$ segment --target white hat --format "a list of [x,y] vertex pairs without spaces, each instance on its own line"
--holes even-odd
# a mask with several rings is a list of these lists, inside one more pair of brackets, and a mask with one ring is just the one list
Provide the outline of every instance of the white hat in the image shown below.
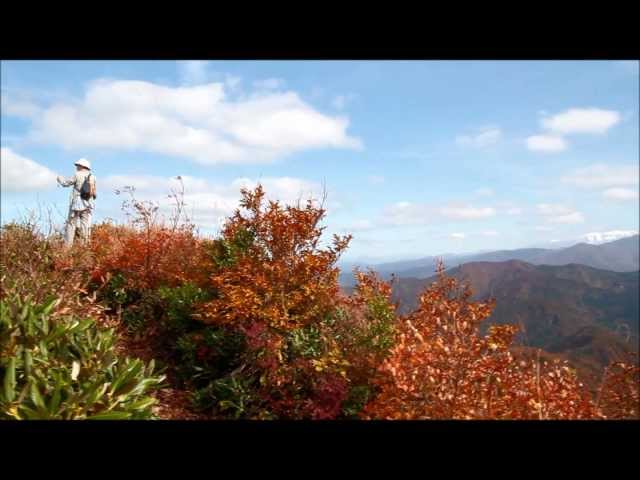
[[83,158],[79,160],[73,165],[85,167],[90,170],[91,168],[90,162],[87,160]]

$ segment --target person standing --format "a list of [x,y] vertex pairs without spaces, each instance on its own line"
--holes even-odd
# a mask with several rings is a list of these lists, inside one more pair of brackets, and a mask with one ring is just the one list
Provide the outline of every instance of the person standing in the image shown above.
[[96,187],[95,178],[91,171],[91,166],[89,161],[83,158],[75,162],[76,172],[72,177],[68,178],[57,176],[57,183],[64,187],[73,186],[70,196],[70,203],[65,235],[65,242],[69,247],[73,244],[77,229],[83,245],[89,238],[92,213],[95,205],[94,203],[96,196]]

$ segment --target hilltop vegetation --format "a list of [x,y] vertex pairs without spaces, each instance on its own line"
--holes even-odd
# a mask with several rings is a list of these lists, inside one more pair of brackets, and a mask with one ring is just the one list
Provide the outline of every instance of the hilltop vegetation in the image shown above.
[[[448,270],[448,275],[470,284],[474,292],[473,299],[479,301],[494,297],[498,303],[485,325],[517,324],[519,328],[517,343],[524,347],[540,348],[570,361],[578,370],[583,380],[595,387],[599,383],[602,370],[610,363],[638,353],[638,323],[640,315],[638,308],[638,272],[611,272],[574,264],[563,266],[534,265],[520,261],[513,260],[505,262],[473,262]],[[394,285],[392,298],[398,301],[400,313],[408,313],[416,308],[421,290],[437,280],[436,276],[429,279],[400,278]]]
[[96,224],[87,248],[64,249],[60,235],[44,235],[30,222],[2,226],[0,359],[0,418],[41,418],[362,419],[535,419],[638,418],[638,367],[634,360],[610,364],[594,396],[580,381],[570,365],[537,352],[532,358],[516,359],[510,350],[517,328],[511,325],[492,326],[486,333],[479,327],[495,308],[495,300],[473,301],[471,289],[439,269],[437,280],[422,291],[416,310],[401,316],[391,300],[391,286],[372,272],[355,272],[356,285],[350,296],[340,292],[337,263],[352,238],[334,236],[329,246],[321,246],[325,209],[313,201],[293,206],[267,201],[262,187],[243,191],[241,203],[216,239],[202,238],[188,221],[180,221],[180,208],[172,222],[159,221],[155,206],[132,200],[133,218],[126,225]]

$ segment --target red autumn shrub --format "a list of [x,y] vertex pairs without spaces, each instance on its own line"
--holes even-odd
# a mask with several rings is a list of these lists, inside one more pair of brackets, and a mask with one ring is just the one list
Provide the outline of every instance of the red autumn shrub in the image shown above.
[[218,297],[205,305],[201,313],[204,322],[224,324],[245,325],[257,322],[279,331],[286,331],[301,327],[317,321],[332,310],[339,291],[337,261],[341,253],[346,249],[351,237],[334,237],[332,246],[322,249],[318,247],[323,228],[318,225],[326,210],[315,206],[310,199],[304,207],[294,206],[283,206],[277,202],[265,202],[264,190],[260,185],[253,191],[242,189],[241,206],[247,213],[237,210],[224,227],[220,239],[214,243],[214,253],[218,267],[210,279],[210,286],[218,292]]
[[129,225],[113,225],[104,223],[93,228],[90,247],[94,255],[95,265],[92,274],[93,280],[101,283],[106,281],[115,274],[121,274],[127,281],[129,287],[138,290],[152,289],[161,286],[177,286],[187,282],[203,284],[206,278],[206,267],[208,258],[200,240],[188,229],[173,229],[155,225],[141,230]]
[[421,294],[418,310],[400,320],[398,342],[392,349],[390,357],[381,364],[375,382],[381,391],[365,408],[363,418],[408,419],[514,419],[591,418],[595,416],[595,410],[587,392],[579,383],[574,373],[565,365],[515,362],[509,350],[516,330],[514,326],[492,326],[486,336],[480,336],[479,324],[491,314],[495,302],[471,302],[471,289],[444,275],[444,267],[439,264],[439,280]]
[[280,418],[327,418],[338,414],[347,388],[344,368],[346,363],[334,338],[326,335],[324,324],[334,313],[339,298],[338,269],[335,264],[351,238],[334,236],[332,244],[323,249],[319,245],[324,228],[319,225],[326,211],[309,199],[304,205],[284,206],[278,202],[266,201],[262,187],[258,186],[254,191],[242,190],[241,207],[227,221],[218,240],[211,244],[209,250],[213,260],[213,272],[209,279],[209,288],[217,294],[200,307],[197,316],[205,323],[233,328],[245,333],[248,348],[242,369],[243,375],[256,377],[255,394],[263,409]]
[[608,419],[640,419],[640,369],[637,358],[630,357],[628,362],[615,362],[609,365],[603,374],[603,379],[596,398],[596,404],[602,416]]

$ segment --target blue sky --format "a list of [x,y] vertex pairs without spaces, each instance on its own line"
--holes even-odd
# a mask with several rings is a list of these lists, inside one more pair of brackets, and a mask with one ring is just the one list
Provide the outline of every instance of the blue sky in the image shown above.
[[122,218],[114,188],[134,184],[139,197],[164,204],[177,175],[184,177],[186,200],[203,233],[214,235],[222,219],[236,206],[239,187],[261,181],[270,196],[288,202],[319,193],[324,183],[328,192],[327,234],[350,232],[355,236],[346,260],[378,261],[494,249],[560,245],[562,241],[614,239],[638,230],[638,129],[638,62],[600,61],[263,61],[207,62],[137,61],[106,62],[3,61],[1,65],[2,111],[2,222],[9,221],[32,208],[51,206],[56,223],[63,223],[69,192],[55,185],[55,174],[71,175],[74,161],[82,157],[91,160],[100,193],[95,218]]

